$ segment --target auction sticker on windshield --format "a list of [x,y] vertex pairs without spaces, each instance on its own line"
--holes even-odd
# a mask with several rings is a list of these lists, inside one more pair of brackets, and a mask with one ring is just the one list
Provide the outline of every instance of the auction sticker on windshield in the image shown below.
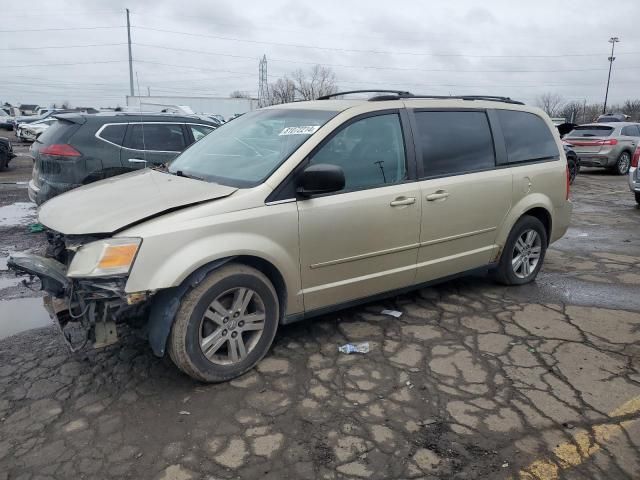
[[297,127],[288,127],[283,129],[279,134],[280,136],[287,135],[310,135],[316,132],[320,127],[318,126],[301,126]]

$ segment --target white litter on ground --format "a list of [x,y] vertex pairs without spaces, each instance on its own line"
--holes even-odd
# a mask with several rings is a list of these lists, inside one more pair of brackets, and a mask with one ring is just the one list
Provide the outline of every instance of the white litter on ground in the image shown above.
[[8,227],[28,224],[36,221],[37,210],[35,204],[28,202],[17,202],[13,204],[0,207],[0,226],[4,227]]
[[398,318],[402,316],[402,312],[394,310],[390,310],[384,309],[386,310],[382,310],[381,314],[385,315],[394,316],[392,317]]

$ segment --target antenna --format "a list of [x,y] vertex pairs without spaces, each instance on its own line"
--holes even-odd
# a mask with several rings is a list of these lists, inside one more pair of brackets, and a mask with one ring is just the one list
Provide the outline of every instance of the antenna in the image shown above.
[[258,107],[260,108],[264,107],[268,105],[268,95],[267,64],[266,53],[262,58],[259,63],[259,77],[258,100]]
[[144,167],[146,168],[147,164],[146,155],[146,145],[144,128],[144,124],[142,118],[142,100],[140,94],[140,89],[139,82],[138,73],[136,70],[136,80],[138,93],[138,97],[141,126],[142,137],[143,149],[143,153]]

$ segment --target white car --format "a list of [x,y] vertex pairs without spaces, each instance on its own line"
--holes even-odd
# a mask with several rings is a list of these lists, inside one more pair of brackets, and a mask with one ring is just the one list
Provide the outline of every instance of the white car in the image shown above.
[[37,137],[37,136],[43,132],[50,126],[58,120],[54,118],[48,118],[36,122],[23,124],[19,124],[16,130],[16,136],[20,139],[24,141],[34,141]]

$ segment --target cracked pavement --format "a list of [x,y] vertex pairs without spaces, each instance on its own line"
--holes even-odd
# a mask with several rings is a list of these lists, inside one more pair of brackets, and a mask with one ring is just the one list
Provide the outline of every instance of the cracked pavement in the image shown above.
[[[177,371],[168,360],[154,358],[139,330],[126,330],[119,345],[80,354],[69,354],[53,327],[28,331],[0,341],[0,479],[32,480],[78,478],[224,479],[239,478],[418,478],[633,479],[640,473],[640,242],[640,213],[623,179],[594,171],[579,176],[573,188],[575,212],[569,234],[550,249],[542,273],[534,285],[506,288],[481,277],[467,278],[281,328],[270,353],[256,369],[227,384],[199,385]],[[346,355],[337,352],[338,344],[369,341],[370,353]],[[18,247],[35,249],[42,238],[36,235]],[[379,314],[386,307],[403,312],[399,319]],[[14,285],[9,297],[30,295]]]

